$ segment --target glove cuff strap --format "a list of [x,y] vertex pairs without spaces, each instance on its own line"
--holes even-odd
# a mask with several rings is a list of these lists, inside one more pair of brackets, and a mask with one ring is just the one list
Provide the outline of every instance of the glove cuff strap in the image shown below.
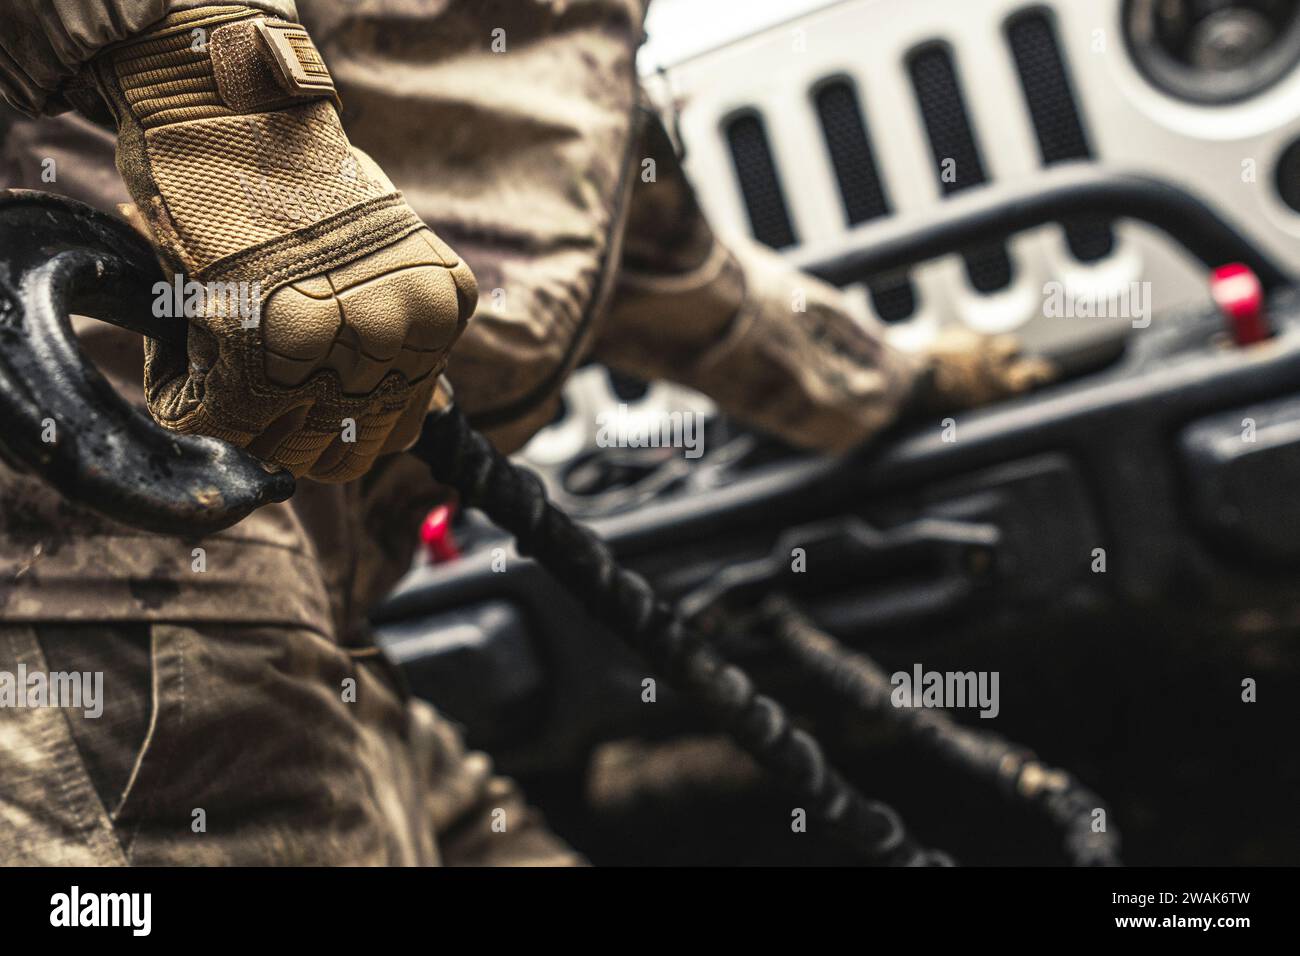
[[301,25],[257,16],[253,19],[223,26],[213,32],[211,53],[217,84],[228,105],[240,112],[249,112],[300,101],[327,97],[340,106],[332,76],[306,30]]
[[134,119],[146,129],[171,123],[266,111],[325,97],[339,104],[332,78],[305,29],[297,24],[271,19],[242,6],[214,6],[194,9],[167,17],[147,33],[106,51],[123,98]]

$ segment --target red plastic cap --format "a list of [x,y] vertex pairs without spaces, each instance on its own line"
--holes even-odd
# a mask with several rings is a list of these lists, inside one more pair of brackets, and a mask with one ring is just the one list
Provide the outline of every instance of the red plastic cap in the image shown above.
[[430,561],[436,563],[452,560],[461,556],[451,529],[453,512],[450,506],[440,504],[429,512],[421,526],[420,536]]
[[1242,346],[1266,340],[1273,335],[1265,314],[1264,292],[1258,278],[1248,266],[1240,263],[1233,263],[1214,270],[1211,277],[1210,291],[1214,300],[1225,317],[1229,331],[1237,344]]

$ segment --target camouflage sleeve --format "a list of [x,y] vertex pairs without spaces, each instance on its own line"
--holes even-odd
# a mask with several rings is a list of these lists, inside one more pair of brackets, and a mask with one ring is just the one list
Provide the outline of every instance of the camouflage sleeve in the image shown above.
[[611,367],[645,380],[669,379],[706,393],[724,412],[801,447],[833,452],[850,450],[893,422],[912,400],[922,366],[920,358],[891,346],[880,323],[855,319],[839,290],[797,271],[772,251],[741,240],[722,243],[710,228],[660,123],[649,123],[640,155],[654,157],[658,175],[651,181],[635,182],[621,268],[611,308],[592,355]]
[[[221,5],[213,0],[6,0],[0,22],[0,94],[10,105],[29,116],[62,113],[78,103],[66,95],[84,64],[102,49],[139,32],[171,12],[199,6]],[[284,19],[297,20],[294,0],[240,0],[239,5],[260,9]]]

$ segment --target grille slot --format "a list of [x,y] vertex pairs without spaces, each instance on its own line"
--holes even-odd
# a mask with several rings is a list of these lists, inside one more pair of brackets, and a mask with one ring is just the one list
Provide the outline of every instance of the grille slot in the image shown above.
[[1285,148],[1277,164],[1276,177],[1278,194],[1291,209],[1300,212],[1300,138]]
[[[1006,24],[1006,32],[1044,165],[1093,157],[1054,26],[1048,13],[1041,9],[1030,9],[1013,16]],[[1100,217],[1082,216],[1063,223],[1068,246],[1075,258],[1084,262],[1098,261],[1110,254],[1114,246],[1114,235],[1110,222]]]
[[[852,226],[888,215],[892,212],[880,174],[855,88],[849,80],[836,78],[825,82],[815,89],[813,97],[820,124],[837,181],[847,223]],[[874,280],[868,284],[874,308],[883,320],[890,322],[905,320],[914,313],[916,304],[915,290],[907,276]]]
[[776,250],[795,245],[796,237],[763,121],[756,112],[746,112],[730,119],[725,125],[726,138],[752,232],[757,240]]
[[[987,178],[957,78],[952,56],[944,46],[932,45],[919,49],[910,56],[908,64],[910,75],[935,163],[941,189],[946,196],[984,184]],[[971,247],[963,255],[967,274],[973,287],[984,294],[1008,287],[1013,279],[1013,267],[1005,245],[999,241]]]
[[890,210],[855,91],[847,80],[832,80],[821,85],[814,96],[816,108],[838,183],[848,222],[853,225],[888,214]]

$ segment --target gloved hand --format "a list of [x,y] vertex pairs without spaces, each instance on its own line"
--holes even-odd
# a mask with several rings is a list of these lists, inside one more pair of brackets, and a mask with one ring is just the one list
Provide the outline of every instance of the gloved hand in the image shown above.
[[920,412],[940,414],[975,407],[1029,391],[1053,380],[1058,374],[1056,367],[1046,359],[1022,354],[1019,341],[1014,335],[985,336],[959,325],[943,329],[918,358],[922,368],[916,379],[912,408]]
[[151,341],[146,344],[145,395],[151,415],[168,428],[220,437],[298,475],[335,483],[363,475],[377,455],[404,449],[415,440],[438,376],[478,300],[471,269],[418,218],[375,163],[351,147],[339,121],[332,79],[304,29],[237,5],[220,5],[174,13],[137,38],[104,50],[91,64],[95,82],[117,118],[119,169],[166,267],[200,286],[182,286],[181,300],[162,292],[156,308],[172,307],[177,321],[189,320],[188,355]]

